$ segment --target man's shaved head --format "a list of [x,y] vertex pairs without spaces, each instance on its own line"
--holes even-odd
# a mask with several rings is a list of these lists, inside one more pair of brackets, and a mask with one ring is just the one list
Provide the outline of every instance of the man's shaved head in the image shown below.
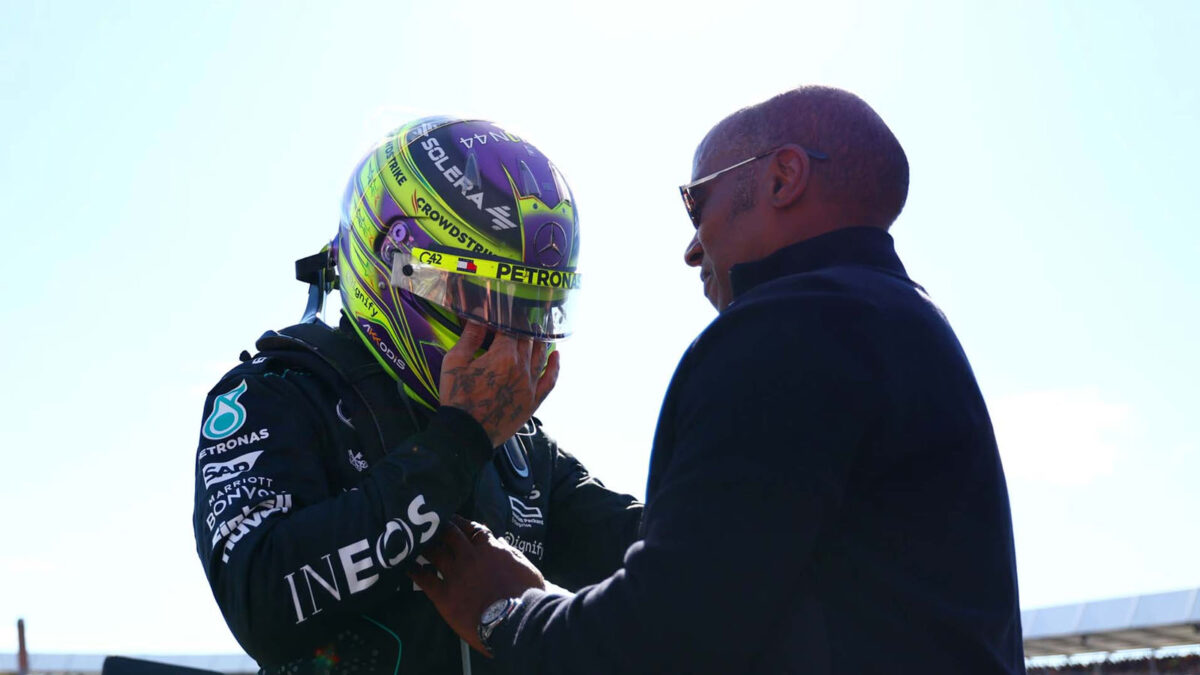
[[[765,102],[737,111],[715,126],[697,151],[697,162],[706,154],[720,152],[749,157],[789,143],[825,153],[829,160],[814,160],[810,184],[811,194],[835,209],[844,221],[841,226],[867,225],[886,228],[897,218],[906,201],[909,176],[908,163],[903,149],[888,127],[869,105],[852,93],[831,87],[806,86],[777,95]],[[735,212],[749,209],[753,204],[752,171],[739,176]]]

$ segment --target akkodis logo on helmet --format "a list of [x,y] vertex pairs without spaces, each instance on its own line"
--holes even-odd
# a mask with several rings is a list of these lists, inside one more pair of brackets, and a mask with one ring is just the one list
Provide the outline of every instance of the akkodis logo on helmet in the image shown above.
[[240,384],[231,390],[218,396],[215,400],[212,411],[203,424],[202,431],[203,436],[211,440],[222,440],[232,435],[242,427],[246,419],[246,410],[238,401],[239,397],[246,392],[247,388],[246,380],[242,380]]

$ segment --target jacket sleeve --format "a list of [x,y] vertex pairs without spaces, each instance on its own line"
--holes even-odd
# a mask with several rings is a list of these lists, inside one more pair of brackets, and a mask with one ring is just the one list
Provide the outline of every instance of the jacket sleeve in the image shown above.
[[600,480],[592,476],[578,459],[560,448],[541,431],[539,422],[539,432],[553,453],[553,467],[550,489],[550,517],[548,522],[546,575],[551,581],[566,588],[575,589],[600,581],[620,568],[625,551],[636,539],[644,507],[634,497],[608,489]]
[[230,372],[208,395],[196,464],[194,527],[197,549],[218,605],[238,642],[263,665],[313,654],[312,650],[328,641],[348,615],[356,615],[411,583],[403,570],[468,495],[478,470],[492,453],[484,430],[468,414],[453,408],[440,408],[427,428],[371,465],[353,490],[333,489],[327,476],[328,452],[320,452],[332,432],[320,421],[331,413],[310,377],[291,369],[280,374],[253,369],[246,363]]
[[623,567],[603,581],[569,596],[529,590],[521,607],[489,639],[497,661],[510,673],[557,675],[575,673],[746,672],[778,627],[795,617],[795,591],[821,531],[839,506],[850,466],[865,437],[874,406],[864,369],[855,362],[838,336],[827,331],[816,315],[805,316],[798,308],[743,307],[725,312],[696,342],[682,361],[666,398],[656,434],[652,471],[660,471],[649,489],[642,536],[626,553]]

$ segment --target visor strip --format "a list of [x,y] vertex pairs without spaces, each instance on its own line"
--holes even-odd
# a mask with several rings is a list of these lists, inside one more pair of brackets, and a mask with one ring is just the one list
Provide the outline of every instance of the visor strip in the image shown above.
[[511,263],[471,257],[419,248],[412,248],[411,253],[413,262],[446,272],[471,276],[491,278],[516,283],[549,288],[570,290],[579,289],[581,284],[581,275],[576,272],[525,266]]

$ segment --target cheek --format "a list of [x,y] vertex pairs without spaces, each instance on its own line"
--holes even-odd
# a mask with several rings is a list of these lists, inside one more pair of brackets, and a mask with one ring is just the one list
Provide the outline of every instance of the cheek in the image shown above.
[[714,230],[707,232],[702,232],[700,236],[700,242],[704,249],[706,257],[710,260],[713,267],[718,272],[723,274],[727,272],[729,267],[738,262],[739,251],[737,249],[739,245],[738,238],[731,236],[727,230]]
[[706,257],[714,262],[722,260],[724,253],[721,239],[716,231],[712,230],[707,230],[703,226],[697,234],[696,238],[703,249]]

